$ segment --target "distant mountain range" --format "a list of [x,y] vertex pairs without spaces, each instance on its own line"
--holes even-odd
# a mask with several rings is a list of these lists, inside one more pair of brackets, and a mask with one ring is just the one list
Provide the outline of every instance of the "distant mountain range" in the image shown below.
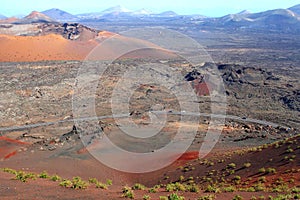
[[7,17],[3,15],[0,14],[0,19],[6,19]]
[[296,5],[292,7],[288,8],[290,10],[299,15],[300,15],[300,4],[298,5]]
[[[154,13],[145,9],[143,9],[132,11],[121,6],[117,6],[109,8],[100,12],[89,13],[74,15],[65,11],[55,8],[44,11],[40,13],[36,11],[25,17],[14,21],[10,20],[6,23],[17,23],[21,24],[28,23],[53,22],[82,22],[80,23],[89,22],[127,22],[134,23],[151,22],[151,24],[174,23],[181,23],[207,27],[207,26],[214,27],[227,27],[237,29],[266,29],[270,30],[281,29],[284,31],[300,31],[300,4],[286,9],[280,9],[270,10],[263,12],[255,13],[251,13],[247,11],[243,11],[235,14],[231,14],[221,17],[215,18],[207,17],[200,15],[179,15],[172,11],[168,11],[160,13]],[[2,23],[5,23],[4,16],[0,16],[0,20],[2,17]]]
[[55,20],[48,16],[42,13],[35,11],[32,12],[28,15],[21,19],[17,19],[12,23],[17,24],[23,24],[40,23],[49,23],[56,22]]
[[55,8],[47,10],[46,10],[42,12],[40,12],[50,17],[55,20],[60,21],[70,21],[78,19],[76,18],[78,17],[62,10]]

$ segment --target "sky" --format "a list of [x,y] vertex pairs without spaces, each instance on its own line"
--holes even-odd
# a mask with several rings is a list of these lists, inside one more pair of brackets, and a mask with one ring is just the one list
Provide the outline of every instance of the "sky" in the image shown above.
[[58,8],[71,13],[72,14],[95,12],[99,12],[110,7],[120,5],[131,10],[136,10],[144,8],[157,13],[170,10],[174,11],[179,14],[199,14],[212,17],[217,17],[232,13],[236,13],[244,10],[248,10],[251,12],[258,12],[272,9],[283,8],[287,8],[295,5],[300,4],[300,0],[108,0],[110,1],[104,0],[0,0],[0,14],[4,15],[8,17],[29,14],[32,10],[41,11],[53,8]]

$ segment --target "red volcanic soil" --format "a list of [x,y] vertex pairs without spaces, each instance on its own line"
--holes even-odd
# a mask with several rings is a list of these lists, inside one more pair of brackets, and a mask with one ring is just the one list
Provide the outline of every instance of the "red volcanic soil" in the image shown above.
[[[57,148],[54,152],[48,151],[42,151],[33,148],[34,152],[30,151],[24,151],[10,158],[0,162],[0,167],[7,167],[37,173],[46,170],[50,175],[57,174],[64,178],[71,179],[75,176],[79,176],[86,180],[93,177],[104,183],[108,179],[113,179],[113,185],[106,190],[96,188],[94,184],[90,184],[86,190],[76,190],[59,186],[59,182],[55,182],[44,179],[30,180],[25,183],[15,180],[10,180],[14,175],[5,173],[0,170],[1,194],[1,199],[14,199],[18,198],[25,199],[123,199],[122,195],[122,189],[125,185],[132,186],[136,183],[142,183],[149,187],[159,184],[166,184],[174,182],[179,182],[183,184],[188,184],[192,179],[200,188],[199,193],[178,191],[177,193],[185,197],[185,199],[197,199],[198,197],[210,194],[205,192],[205,188],[211,183],[210,181],[221,183],[221,178],[227,181],[224,185],[230,185],[234,187],[245,189],[250,187],[256,185],[259,179],[264,178],[263,184],[270,190],[268,191],[246,192],[242,191],[213,193],[218,200],[224,200],[231,199],[237,194],[241,195],[244,199],[249,199],[253,196],[277,196],[278,193],[271,192],[271,189],[280,179],[281,183],[286,183],[288,187],[300,186],[300,157],[299,159],[300,150],[299,146],[300,140],[300,135],[286,140],[249,149],[241,149],[232,151],[214,152],[204,159],[197,159],[198,152],[194,151],[184,153],[173,165],[155,172],[140,174],[132,174],[116,171],[105,166],[95,159],[79,144],[71,148],[61,149]],[[145,194],[151,196],[151,199],[159,199],[160,196],[167,196],[173,192],[167,192],[164,185],[155,193],[149,193],[148,190],[140,191],[134,191],[135,199],[142,199]],[[234,183],[235,177],[240,177],[241,183]],[[13,140],[8,144],[18,144],[19,142]],[[260,172],[260,168],[265,168],[266,172]],[[274,172],[268,172],[268,169],[274,169]],[[11,140],[1,137],[6,142]],[[250,163],[250,166],[245,167],[245,163]],[[228,173],[233,170],[235,173]],[[234,166],[229,169],[228,166]]]
[[[91,51],[98,45],[100,46],[93,51],[94,53],[87,58],[90,60],[105,60],[122,57],[123,58],[171,58],[176,56],[171,53],[166,51],[162,53],[161,49],[150,43],[145,42],[145,41],[128,38],[113,34],[109,32],[103,31],[98,34],[97,38],[89,40],[82,40],[78,41],[74,40],[67,40],[60,35],[52,34],[40,36],[22,36],[0,35],[0,41],[1,45],[0,52],[0,62],[21,62],[34,61],[57,60],[84,60]],[[120,51],[120,44],[124,48],[135,47],[142,48],[141,50],[133,52]],[[100,45],[99,44],[106,39],[113,36],[112,42],[107,42]],[[155,47],[157,50],[146,50],[150,47]]]
[[[237,150],[223,154],[219,153],[215,153],[209,156],[209,158],[198,160],[193,160],[172,171],[165,174],[170,179],[162,181],[165,183],[172,182],[176,182],[180,176],[189,177],[194,177],[194,182],[201,184],[209,184],[200,177],[209,177],[213,180],[216,180],[220,182],[221,175],[227,180],[231,180],[236,176],[240,176],[243,183],[248,179],[249,185],[254,184],[260,177],[264,176],[267,180],[266,184],[269,185],[275,182],[278,178],[282,178],[284,182],[288,183],[290,179],[294,179],[290,185],[300,185],[300,159],[298,155],[300,155],[300,150],[299,146],[300,140],[300,136],[297,136],[288,140],[277,142],[273,144],[265,145],[249,149],[243,149]],[[183,155],[179,160],[188,160],[194,156],[196,156],[196,152],[190,152]],[[228,166],[234,162],[234,167],[229,169]],[[270,172],[266,169],[275,169],[275,173]],[[265,168],[266,172],[259,172],[261,168]],[[250,163],[250,166],[245,167],[245,163]],[[231,175],[229,170],[233,170]],[[213,171],[213,173],[209,173]]]
[[44,36],[16,36],[0,35],[1,50],[0,51],[0,62],[14,62],[31,61],[54,60],[83,60],[88,53],[96,46],[95,42],[90,41],[84,42],[76,42],[68,40],[59,35],[52,34]]
[[27,147],[25,146],[30,144],[22,141],[21,141],[9,138],[4,136],[0,136],[0,159],[7,159],[11,158],[11,157],[16,155],[18,150],[22,147]]
[[185,161],[194,160],[198,158],[199,154],[199,152],[197,151],[193,151],[189,152],[185,152],[178,160],[179,161]]
[[11,143],[20,144],[27,144],[29,143],[18,140],[12,139],[4,136],[0,136],[0,141],[6,141]]
[[200,82],[200,84],[198,79],[196,79],[192,82],[194,83],[192,84],[194,88],[197,95],[201,96],[205,95],[208,96],[210,94],[209,89],[206,83],[204,82]]

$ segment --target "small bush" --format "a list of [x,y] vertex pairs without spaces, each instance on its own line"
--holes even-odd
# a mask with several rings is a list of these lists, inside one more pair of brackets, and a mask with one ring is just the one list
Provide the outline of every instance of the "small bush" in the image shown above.
[[232,200],[243,200],[243,197],[239,195],[235,195]]
[[41,172],[38,176],[40,178],[47,179],[45,178],[50,178],[50,177],[46,171]]
[[77,176],[78,177],[73,177],[72,184],[71,188],[76,189],[86,189],[88,187],[88,183],[84,181],[79,177]]
[[15,175],[15,179],[18,180],[22,181],[23,182],[27,182],[27,179],[34,179],[32,180],[36,179],[36,175],[32,173],[27,173],[23,171],[17,171]]
[[245,167],[243,168],[247,168],[251,167],[251,163],[247,162],[246,164],[245,162],[243,166]]
[[151,193],[156,193],[157,191],[157,189],[153,187],[149,189],[148,192]]
[[134,193],[130,187],[125,186],[122,190],[123,195],[121,196],[127,198],[134,199]]
[[264,176],[261,177],[257,180],[262,183],[265,183],[266,181],[266,177]]
[[211,195],[207,195],[199,197],[197,200],[213,200],[217,197],[215,195],[209,194]]
[[172,193],[174,194],[170,194],[168,197],[168,200],[183,200],[186,199],[182,196],[180,196],[175,193]]
[[237,189],[233,186],[230,186],[222,188],[222,191],[227,192],[235,192],[236,190]]
[[246,189],[246,192],[256,192],[255,188],[254,187],[250,187]]
[[179,178],[179,181],[184,181],[185,178],[183,178],[185,177],[181,175]]
[[17,171],[10,168],[3,168],[2,171],[5,172],[16,175],[17,173]]
[[189,192],[198,193],[200,191],[199,187],[195,184],[191,184],[193,185],[189,185],[188,184],[187,189]]
[[175,185],[175,190],[178,191],[186,191],[186,186],[185,185],[178,182],[176,182]]
[[114,183],[113,182],[111,179],[107,179],[106,182],[107,185],[110,186]]
[[266,171],[266,169],[264,168],[260,168],[258,172],[261,173],[265,173]]
[[61,181],[59,185],[64,187],[68,187],[68,188],[72,186],[72,181],[65,179],[62,181]]
[[230,169],[235,169],[236,168],[236,164],[235,163],[231,163],[227,165],[227,168]]
[[269,173],[276,173],[276,169],[274,168],[267,168],[266,172]]
[[206,189],[205,188],[205,192],[215,193],[219,193],[220,192],[220,188],[217,187],[212,185],[208,185]]
[[264,184],[260,183],[257,184],[253,186],[256,192],[262,191],[266,191],[264,190],[266,189]]
[[150,200],[151,199],[149,195],[144,195],[143,198],[143,200]]
[[139,183],[138,183],[134,184],[135,185],[131,188],[134,190],[145,190],[146,187],[143,185]]
[[55,181],[60,181],[62,178],[61,177],[57,175],[54,175],[50,177],[50,180]]
[[109,188],[108,187],[106,184],[99,182],[96,183],[96,188],[105,189],[105,190]]
[[293,149],[289,147],[286,151],[287,153],[291,153],[295,151]]
[[95,178],[90,178],[89,181],[89,183],[96,184],[98,183],[98,180]]

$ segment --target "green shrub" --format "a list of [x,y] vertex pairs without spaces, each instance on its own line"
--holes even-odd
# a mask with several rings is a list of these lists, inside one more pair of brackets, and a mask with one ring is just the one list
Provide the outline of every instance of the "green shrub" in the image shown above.
[[16,175],[17,173],[17,171],[10,168],[3,168],[2,171],[5,172]]
[[227,186],[229,187],[224,187],[223,186],[222,191],[227,192],[235,192],[236,190],[237,189],[233,186]]
[[292,193],[300,193],[300,187],[293,187],[291,190]]
[[88,187],[88,183],[87,182],[82,180],[81,178],[77,176],[78,177],[73,177],[72,184],[71,188],[76,189],[86,189]]
[[235,163],[231,163],[227,165],[227,168],[230,169],[235,169],[236,168],[236,164]]
[[185,191],[186,190],[186,186],[185,185],[178,182],[177,183],[176,181],[175,186],[176,191]]
[[264,184],[260,183],[257,184],[253,186],[256,192],[262,191],[266,191],[264,190],[266,189]]
[[96,183],[96,188],[105,189],[105,190],[109,188],[108,187],[106,184],[99,182]]
[[185,178],[183,178],[185,177],[181,175],[179,178],[179,181],[184,181]]
[[262,183],[265,183],[266,181],[266,177],[264,176],[261,177],[257,180]]
[[139,183],[138,183],[134,184],[135,185],[131,188],[134,190],[145,190],[146,187],[143,185]]
[[260,168],[258,172],[261,173],[265,173],[266,171],[266,169],[264,168]]
[[238,195],[235,195],[232,200],[243,200],[242,196]]
[[206,189],[205,188],[205,192],[215,193],[219,193],[220,192],[220,188],[217,187],[212,185],[208,185]]
[[208,195],[202,196],[197,199],[198,200],[213,200],[217,197],[214,195],[210,194]]
[[243,168],[247,168],[251,167],[251,163],[247,162],[246,164],[245,162],[243,166],[245,167]]
[[133,199],[134,199],[134,193],[130,187],[125,186],[124,188],[123,186],[122,193],[123,193],[122,197]]
[[47,179],[45,178],[50,178],[50,177],[46,171],[41,172],[38,176],[40,178]]
[[96,184],[98,183],[98,180],[95,178],[89,178],[89,183]]
[[266,172],[269,173],[276,173],[276,169],[274,168],[267,168]]
[[32,180],[36,179],[36,175],[32,173],[27,173],[23,171],[17,171],[15,175],[15,179],[18,180],[22,181],[23,182],[27,182],[27,179],[34,179]]
[[59,185],[65,187],[67,187],[68,188],[72,186],[72,181],[65,179],[62,181],[61,181]]
[[107,179],[106,182],[107,185],[110,186],[114,183],[113,182],[111,179]]
[[195,184],[191,184],[193,185],[189,185],[188,184],[187,189],[189,192],[198,193],[200,191],[199,187]]
[[153,187],[149,189],[148,192],[151,193],[156,193],[157,191],[157,189]]
[[50,177],[50,180],[55,181],[60,181],[62,178],[61,177],[57,175],[54,175]]
[[143,200],[150,200],[151,199],[149,195],[144,195],[143,198]]
[[175,184],[171,183],[166,185],[166,190],[167,192],[171,192],[176,190]]
[[180,196],[175,193],[172,193],[174,194],[170,194],[168,197],[168,200],[183,200],[186,199],[182,196]]
[[246,189],[246,192],[256,192],[255,188],[254,187],[250,187]]

